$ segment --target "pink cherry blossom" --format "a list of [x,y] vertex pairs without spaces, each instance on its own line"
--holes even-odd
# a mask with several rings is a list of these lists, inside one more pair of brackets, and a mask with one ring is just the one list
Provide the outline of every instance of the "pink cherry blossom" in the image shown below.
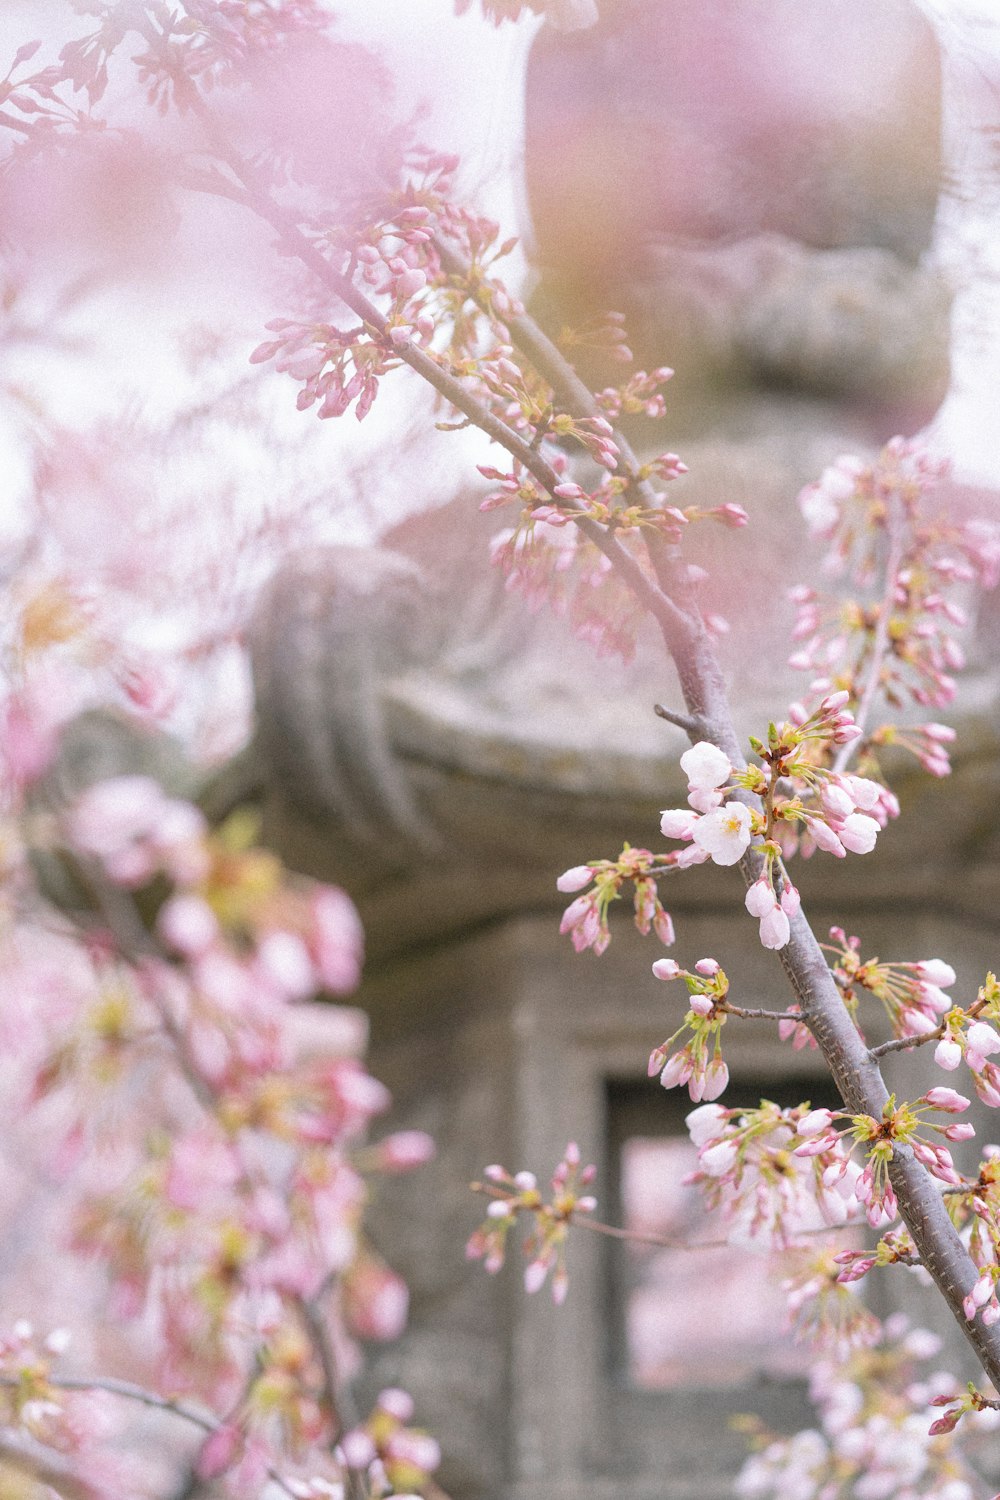
[[408,1171],[433,1159],[436,1150],[434,1139],[424,1131],[408,1130],[395,1133],[383,1139],[375,1149],[380,1170],[391,1173]]
[[836,833],[844,847],[852,852],[862,854],[871,852],[875,845],[880,828],[876,820],[863,813],[854,813],[837,826]]
[[693,837],[694,843],[718,865],[729,866],[738,862],[749,846],[752,837],[750,810],[740,802],[731,801],[720,808],[702,817],[694,830]]
[[807,829],[813,841],[817,847],[840,858],[846,857],[846,848],[832,828],[820,819],[807,816],[804,820]]
[[783,909],[766,877],[762,877],[750,886],[745,897],[745,904],[748,911],[759,919],[760,929],[760,941],[765,948],[779,949],[785,946],[790,938],[790,927],[788,915]]
[[202,953],[214,943],[219,935],[219,926],[217,918],[207,903],[201,897],[191,894],[176,894],[165,902],[157,917],[157,928],[164,941],[178,952],[190,956]]
[[935,1048],[934,1059],[937,1065],[948,1071],[953,1071],[960,1065],[962,1058],[962,1050],[960,1044],[950,1036],[944,1036]]
[[920,961],[914,966],[914,970],[920,978],[935,986],[947,988],[955,984],[956,980],[956,974],[952,966],[938,959]]
[[726,754],[716,746],[708,742],[703,741],[696,744],[681,756],[680,763],[688,778],[690,790],[714,790],[722,786],[733,773],[733,768]]
[[970,1107],[971,1100],[950,1088],[938,1086],[928,1090],[923,1099],[934,1108],[950,1113],[959,1113]]
[[973,1071],[980,1072],[987,1056],[1000,1051],[1000,1037],[994,1029],[985,1022],[977,1021],[970,1026],[966,1034],[967,1049],[966,1060]]
[[661,814],[660,830],[663,837],[686,840],[691,838],[699,821],[698,813],[689,808],[682,809],[666,809]]
[[729,1113],[724,1107],[713,1103],[705,1103],[686,1115],[685,1123],[692,1141],[698,1147],[719,1136]]

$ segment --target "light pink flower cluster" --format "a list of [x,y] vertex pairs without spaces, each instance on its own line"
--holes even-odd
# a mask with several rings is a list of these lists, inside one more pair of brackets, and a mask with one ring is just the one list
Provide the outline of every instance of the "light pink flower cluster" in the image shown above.
[[839,1257],[834,1254],[834,1243],[808,1249],[804,1247],[788,1254],[793,1272],[782,1281],[782,1290],[786,1293],[788,1319],[797,1341],[808,1341],[820,1351],[838,1358],[846,1358],[852,1349],[868,1346],[877,1341],[881,1333],[881,1322],[866,1305],[849,1278],[843,1278]]
[[851,1132],[854,1142],[864,1145],[868,1152],[864,1169],[855,1189],[858,1200],[865,1205],[868,1221],[875,1228],[897,1214],[897,1200],[887,1171],[898,1144],[907,1145],[932,1175],[950,1187],[962,1182],[947,1148],[929,1140],[918,1132],[928,1129],[953,1142],[970,1139],[976,1132],[969,1122],[944,1125],[928,1122],[923,1118],[929,1110],[951,1114],[962,1113],[971,1102],[951,1088],[931,1088],[917,1102],[897,1105],[893,1095],[884,1103],[881,1120],[861,1113],[851,1118]]
[[564,1249],[569,1226],[576,1214],[594,1212],[597,1200],[586,1190],[597,1174],[594,1165],[582,1166],[579,1147],[572,1141],[552,1175],[552,1200],[547,1204],[540,1194],[534,1173],[523,1171],[512,1176],[502,1167],[494,1164],[484,1169],[485,1184],[473,1184],[473,1188],[491,1196],[485,1223],[471,1235],[466,1247],[467,1258],[484,1260],[485,1269],[494,1275],[504,1264],[507,1237],[522,1212],[530,1216],[530,1230],[523,1247],[528,1262],[524,1274],[525,1289],[530,1293],[537,1292],[551,1273],[553,1300],[562,1304],[569,1288]]
[[680,853],[676,862],[679,869],[710,860],[724,866],[735,864],[742,858],[759,826],[755,827],[753,813],[743,802],[732,799],[725,803],[723,789],[734,775],[734,768],[724,752],[709,742],[699,742],[681,756],[681,765],[688,777],[688,799],[691,809],[666,809],[661,815],[660,832],[666,837],[682,840],[689,847]]
[[755,1110],[726,1109],[717,1104],[703,1104],[686,1117],[690,1137],[698,1150],[698,1169],[685,1180],[700,1185],[710,1208],[719,1211],[734,1243],[754,1242],[767,1247],[786,1248],[816,1229],[844,1224],[860,1214],[855,1188],[861,1172],[846,1151],[842,1136],[832,1129],[833,1115],[829,1110],[784,1109],[765,1101]]
[[[690,1007],[680,1028],[651,1054],[648,1067],[649,1077],[659,1076],[664,1088],[686,1085],[692,1101],[715,1100],[722,1094],[729,1080],[728,1068],[721,1056],[721,1028],[726,1020],[727,1010],[725,1002],[729,987],[728,978],[715,959],[705,958],[698,962],[693,973],[680,968],[673,960],[663,959],[653,963],[652,972],[658,978],[667,982],[682,977],[690,994]],[[683,1045],[677,1046],[683,1037]]]
[[206,846],[207,825],[201,812],[188,802],[169,797],[152,777],[134,775],[111,778],[94,784],[80,796],[64,818],[64,831],[69,848],[81,855],[99,862],[110,881],[130,889],[144,886],[160,871],[181,886],[195,885],[206,876],[211,861]]
[[360,422],[368,415],[378,392],[380,378],[399,365],[390,345],[382,347],[361,332],[341,330],[331,324],[307,323],[286,319],[274,319],[264,326],[278,337],[260,344],[251,352],[250,363],[255,364],[274,359],[276,369],[302,384],[296,402],[297,410],[304,411],[318,404],[317,415],[322,419],[342,416],[355,401],[355,414]]
[[[319,1396],[315,1364],[303,1356],[300,1302],[322,1296],[337,1340],[397,1338],[407,1317],[407,1287],[368,1245],[360,1230],[369,1173],[405,1171],[427,1160],[434,1146],[422,1131],[397,1132],[371,1147],[363,1143],[373,1120],[389,1104],[389,1094],[357,1060],[365,1028],[358,1012],[304,1003],[323,990],[341,993],[357,982],[361,932],[354,908],[341,891],[286,876],[274,856],[252,845],[253,827],[239,816],[212,832],[194,807],[170,798],[150,780],[133,776],[90,788],[61,819],[69,855],[92,880],[109,927],[91,938],[86,980],[51,1005],[51,1033],[35,1062],[32,1101],[61,1131],[60,1167],[74,1166],[82,1181],[73,1248],[104,1261],[111,1278],[114,1317],[149,1316],[159,1335],[151,1354],[168,1389],[190,1386],[218,1409],[240,1409],[208,1438],[201,1459],[206,1475],[224,1471],[240,1493],[257,1493],[286,1451],[289,1431],[320,1448],[331,1436],[330,1417]],[[121,906],[142,886],[144,908],[161,901],[153,933],[144,932],[137,905],[119,931]],[[110,887],[100,892],[94,870]]]
[[[666,408],[665,399],[660,388],[673,377],[674,371],[668,367],[659,367],[649,371],[636,371],[622,387],[605,389],[595,394],[595,401],[608,418],[618,420],[623,413],[629,415],[643,415],[655,419],[664,415]],[[666,454],[654,461],[659,477],[667,479],[688,471],[675,454]]]
[[[764,870],[745,895],[746,909],[759,920],[762,945],[776,949],[784,947],[790,939],[790,922],[801,906],[798,891],[783,870],[778,871],[778,851],[783,843],[790,853],[802,841],[843,858],[847,852],[868,853],[874,847],[880,824],[869,812],[877,806],[884,790],[868,778],[828,770],[815,763],[813,744],[849,744],[860,732],[846,706],[847,692],[829,693],[811,715],[804,711],[780,727],[771,726],[767,743],[752,738],[751,745],[763,764],[737,772],[726,753],[709,742],[698,742],[680,758],[688,776],[688,808],[663,810],[660,832],[687,845],[672,858],[675,869],[711,860],[720,865],[736,864],[759,837],[765,858]],[[733,796],[725,800],[730,783],[762,801],[762,812]]]
[[[833,974],[849,1009],[855,1014],[862,995],[869,994],[882,1004],[896,1037],[927,1035],[939,1026],[953,1003],[944,990],[955,983],[956,975],[952,967],[938,958],[915,962],[882,962],[877,958],[862,960],[860,956],[861,943],[857,936],[848,936],[842,928],[833,926],[830,930],[831,943],[821,945],[832,955]],[[960,1049],[951,1065],[956,1067],[961,1055]],[[947,1049],[941,1058],[950,1058],[954,1055]],[[940,1060],[942,1066],[949,1066],[949,1062]]]
[[397,1388],[389,1388],[380,1392],[366,1422],[350,1429],[342,1436],[338,1445],[338,1455],[349,1470],[363,1477],[372,1495],[389,1494],[411,1500],[418,1500],[417,1491],[423,1494],[436,1488],[431,1477],[441,1462],[441,1452],[438,1443],[426,1432],[410,1426],[414,1413],[414,1402],[407,1392]]
[[976,1093],[984,1103],[995,1108],[1000,1107],[1000,1067],[989,1059],[1000,1050],[1000,1035],[990,1021],[982,1018],[986,1014],[993,1020],[997,1019],[997,1001],[1000,997],[994,976],[990,975],[979,993],[973,1019],[957,1009],[950,1010],[941,1024],[941,1038],[935,1050],[935,1063],[952,1072],[964,1058],[972,1074]]
[[[911,1327],[902,1313],[886,1318],[880,1339],[838,1361],[822,1360],[814,1365],[810,1379],[810,1397],[818,1411],[821,1430],[812,1428],[789,1437],[770,1436],[746,1462],[736,1482],[737,1500],[831,1500],[837,1494],[870,1500],[986,1500],[982,1481],[967,1463],[958,1445],[948,1435],[954,1427],[934,1421],[941,1404],[963,1401],[962,1387],[954,1378],[929,1363],[940,1353],[940,1339],[926,1330]],[[996,1427],[997,1413],[982,1409],[966,1420],[986,1433]]]
[[[798,613],[792,636],[798,644],[790,665],[819,674],[818,692],[828,688],[830,677],[849,686],[853,697],[860,698],[878,630],[893,644],[879,659],[880,687],[893,704],[908,698],[919,704],[940,707],[950,702],[955,692],[954,673],[964,665],[964,652],[950,629],[962,630],[967,614],[954,595],[972,581],[989,588],[996,583],[999,529],[992,520],[959,524],[943,503],[939,515],[926,515],[927,496],[947,471],[945,466],[915,445],[894,438],[871,466],[853,458],[841,458],[801,493],[800,503],[811,530],[832,544],[826,565],[834,572],[848,571],[859,591],[858,600],[826,600],[812,588],[800,586],[791,592]],[[932,774],[947,774],[948,760],[935,723],[903,735],[891,724],[872,731],[870,745],[898,743],[913,749]],[[881,566],[877,549],[886,532],[891,535],[894,569],[881,602],[873,605],[867,596]]]

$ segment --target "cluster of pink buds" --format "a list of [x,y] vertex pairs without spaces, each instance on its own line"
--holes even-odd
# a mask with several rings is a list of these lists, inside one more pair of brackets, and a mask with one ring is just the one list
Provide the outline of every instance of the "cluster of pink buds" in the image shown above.
[[[560,348],[566,351],[578,348],[587,348],[599,350],[616,363],[626,364],[631,362],[633,357],[625,327],[626,319],[623,313],[608,310],[584,324],[562,329],[558,341]],[[613,390],[601,394],[615,398],[619,393]],[[618,411],[609,411],[607,415],[618,416]],[[598,396],[598,404],[604,404]]]
[[952,1142],[968,1140],[976,1133],[971,1123],[964,1122],[947,1125],[929,1124],[922,1117],[930,1110],[953,1114],[965,1112],[971,1101],[950,1088],[937,1087],[930,1090],[913,1104],[897,1105],[892,1094],[884,1105],[880,1121],[864,1114],[851,1117],[851,1133],[855,1142],[863,1144],[868,1152],[866,1163],[855,1190],[859,1201],[865,1205],[869,1223],[874,1227],[894,1217],[897,1211],[896,1197],[887,1172],[898,1144],[908,1145],[917,1159],[939,1180],[952,1187],[962,1183],[947,1148],[918,1135],[919,1128],[930,1129]]
[[[767,811],[767,837],[778,840],[790,852],[799,844],[804,854],[817,847],[842,859],[849,852],[864,854],[872,851],[882,823],[885,788],[869,778],[827,769],[816,761],[829,747],[851,744],[861,733],[848,708],[846,690],[828,694],[811,714],[799,705],[792,705],[789,721],[779,726],[769,725],[767,743],[751,736],[751,747],[764,763],[760,770],[747,773],[743,783],[764,800]],[[780,788],[791,784],[795,794],[789,798]]]
[[[929,1435],[935,1439],[952,1432],[963,1417],[984,1414],[995,1419],[997,1412],[996,1398],[988,1396],[974,1388],[970,1382],[965,1393],[943,1393],[933,1398],[931,1405],[938,1408],[947,1407],[943,1415],[933,1422],[929,1429]],[[1000,1315],[1000,1309],[994,1298],[990,1306],[996,1307],[996,1315],[989,1320],[994,1323]],[[986,1322],[985,1309],[982,1321]]]
[[904,748],[911,752],[929,774],[942,778],[950,774],[951,768],[949,753],[945,747],[956,740],[956,731],[948,725],[935,722],[930,722],[919,725],[902,727],[885,725],[875,730],[870,737],[871,745],[876,748],[892,745]]
[[64,818],[64,834],[70,850],[99,863],[109,881],[133,890],[148,883],[157,872],[163,872],[178,885],[191,886],[207,876],[211,861],[207,846],[207,825],[201,812],[190,803],[169,797],[155,780],[143,775],[114,777],[94,784],[80,796]]
[[[955,693],[954,673],[964,665],[964,652],[951,631],[964,628],[967,613],[953,594],[972,582],[988,588],[996,584],[999,528],[991,521],[957,522],[944,507],[938,516],[924,514],[927,493],[940,480],[947,467],[903,439],[893,439],[872,465],[853,458],[841,458],[801,493],[800,503],[812,531],[833,544],[827,562],[833,572],[849,571],[858,590],[858,599],[826,601],[812,588],[799,586],[791,592],[798,613],[792,636],[798,645],[790,664],[820,675],[814,690],[829,688],[831,678],[861,700],[866,678],[876,671],[881,692],[893,706],[908,698],[921,705],[939,707],[949,704]],[[923,731],[901,734],[890,724],[870,733],[870,744],[899,743],[913,750],[932,774],[948,774],[947,731],[932,723]],[[870,599],[873,580],[885,569],[883,541],[889,536],[890,570],[878,599]]]
[[671,918],[660,902],[656,880],[669,866],[648,850],[635,848],[626,843],[617,861],[600,860],[566,870],[557,881],[557,890],[566,894],[582,890],[593,883],[593,888],[575,899],[564,912],[560,927],[561,934],[569,933],[577,953],[592,947],[597,956],[604,952],[611,940],[607,911],[611,902],[619,898],[623,884],[632,883],[634,890],[634,918],[638,929],[644,937],[652,930],[666,947],[674,942],[674,930]]
[[761,1241],[769,1247],[786,1248],[817,1229],[844,1224],[859,1214],[855,1186],[860,1172],[845,1149],[843,1139],[832,1127],[835,1116],[826,1109],[812,1110],[805,1104],[787,1110],[765,1100],[756,1110],[727,1109],[715,1103],[704,1104],[687,1116],[686,1122],[692,1141],[698,1150],[698,1170],[685,1179],[702,1187],[709,1207],[720,1211],[734,1241]]
[[797,888],[785,878],[782,883],[780,895],[776,893],[773,883],[773,866],[769,864],[767,872],[751,885],[745,895],[746,910],[759,921],[759,935],[762,946],[775,951],[786,946],[790,939],[790,920],[800,909],[801,899]]
[[[842,928],[833,926],[830,930],[831,943],[822,945],[833,956],[832,971],[846,1004],[855,1015],[861,993],[868,993],[882,1004],[896,1037],[926,1035],[938,1028],[952,1004],[944,990],[955,983],[956,975],[952,967],[938,958],[912,963],[883,963],[877,958],[862,960],[860,956],[860,940],[856,935],[848,936]],[[952,1065],[956,1067],[962,1053],[959,1049]],[[946,1052],[943,1056],[950,1058],[953,1054]]]
[[965,1193],[953,1196],[952,1211],[958,1228],[967,1242],[970,1256],[978,1270],[977,1280],[964,1297],[964,1311],[970,1322],[979,1315],[987,1326],[1000,1320],[1000,1302],[997,1295],[997,1284],[1000,1277],[1000,1147],[988,1145],[984,1148],[977,1178],[966,1185]]
[[565,613],[575,581],[573,574],[581,546],[581,539],[576,529],[551,517],[531,520],[526,526],[505,529],[494,536],[490,544],[491,564],[500,568],[506,576],[506,588],[521,593],[529,609],[537,611],[547,604],[558,614]]
[[397,1388],[388,1388],[380,1392],[372,1410],[364,1424],[353,1427],[343,1434],[338,1444],[338,1456],[349,1470],[367,1478],[367,1492],[373,1496],[392,1494],[405,1500],[418,1500],[418,1495],[433,1487],[431,1477],[441,1462],[440,1445],[427,1433],[410,1425],[414,1412],[414,1402],[407,1392]]
[[[937,458],[916,443],[897,437],[889,441],[872,465],[852,455],[843,455],[824,470],[819,480],[807,485],[799,495],[799,504],[811,532],[827,540],[834,539],[841,527],[857,526],[860,517],[852,507],[863,507],[869,514],[867,528],[862,528],[862,534],[886,527],[886,501],[898,499],[911,515],[916,515],[922,496],[948,473],[948,462]],[[847,556],[847,541],[842,544],[842,555]]]
[[830,1246],[793,1251],[791,1257],[794,1270],[782,1283],[782,1290],[786,1293],[788,1317],[798,1340],[806,1339],[822,1350],[844,1359],[853,1348],[868,1346],[877,1341],[882,1325],[842,1273],[840,1259]]
[[975,1321],[977,1314],[985,1325],[989,1326],[1000,1320],[1000,1304],[997,1297],[997,1279],[1000,1274],[1000,1266],[993,1264],[983,1269],[974,1285],[963,1299],[963,1309],[969,1322]]
[[1000,1107],[1000,1067],[988,1059],[1000,1050],[1000,1035],[991,1023],[1000,1019],[1000,986],[991,972],[978,992],[976,1000],[967,1012],[955,1007],[947,1012],[940,1024],[940,1040],[935,1050],[935,1062],[949,1072],[958,1067],[963,1058],[971,1070],[977,1095],[990,1107]]
[[919,1267],[920,1260],[908,1231],[903,1227],[891,1229],[881,1236],[874,1251],[862,1250],[846,1250],[837,1252],[834,1257],[836,1264],[842,1268],[837,1275],[840,1282],[849,1284],[859,1281],[873,1269],[898,1264]]
[[472,1184],[473,1190],[491,1197],[485,1223],[471,1235],[465,1251],[469,1259],[483,1259],[486,1271],[495,1274],[504,1264],[507,1237],[522,1212],[530,1216],[531,1228],[523,1247],[527,1262],[524,1274],[525,1288],[530,1294],[540,1289],[551,1272],[553,1301],[561,1305],[569,1288],[564,1249],[569,1227],[576,1214],[594,1212],[597,1200],[585,1190],[594,1182],[596,1168],[592,1165],[582,1167],[579,1147],[571,1141],[551,1178],[552,1198],[547,1204],[539,1191],[535,1175],[524,1170],[512,1176],[498,1164],[484,1169],[485,1182]]
[[[665,400],[660,388],[675,374],[669,367],[659,367],[649,372],[638,371],[623,385],[617,388],[609,387],[595,394],[596,403],[609,418],[616,420],[624,414],[633,415],[643,414],[651,418],[663,417],[666,409]],[[678,472],[687,472],[683,464]]]
[[310,324],[277,318],[264,325],[279,336],[257,346],[249,357],[252,364],[276,359],[275,369],[302,383],[296,402],[298,410],[306,410],[319,403],[317,415],[324,419],[342,415],[356,401],[355,414],[360,421],[369,413],[379,389],[379,379],[397,365],[390,348],[374,343],[362,326],[346,332],[328,324]]
[[617,468],[620,451],[614,440],[614,430],[610,422],[603,416],[584,418],[572,418],[568,416],[556,416],[550,422],[550,431],[557,437],[574,436],[586,450],[593,461],[611,472]]
[[818,707],[810,713],[796,705],[790,711],[790,725],[782,726],[782,730],[787,736],[791,732],[793,744],[803,744],[810,740],[830,743],[839,746],[851,743],[863,736],[849,707],[851,695],[846,689],[840,689],[826,693]]
[[[519,503],[525,511],[539,519],[537,515],[538,508],[544,504],[543,497],[534,478],[524,470],[523,466],[515,458],[510,472],[501,471],[490,465],[478,465],[478,471],[486,478],[497,483],[498,488],[490,493],[480,502],[479,509],[483,512],[488,512],[512,503]],[[585,493],[580,487],[573,485],[565,498],[577,498]],[[565,455],[559,454],[559,473],[566,465]],[[541,518],[553,521],[552,515]],[[556,494],[560,493],[561,487],[557,487]]]
[[[715,959],[705,958],[698,962],[693,973],[683,969],[673,960],[663,959],[653,963],[653,975],[665,981],[683,978],[690,996],[690,1007],[680,1028],[651,1053],[647,1074],[652,1078],[658,1074],[664,1088],[686,1085],[693,1102],[718,1099],[728,1084],[729,1072],[721,1054],[721,1029],[727,1018],[728,978]],[[673,1050],[683,1038],[687,1038],[677,1050]]]
[[354,255],[363,284],[375,295],[388,296],[400,307],[424,289],[428,279],[425,269],[429,246],[432,241],[432,214],[424,204],[411,204],[400,210],[391,221],[370,230],[366,241],[356,248]]

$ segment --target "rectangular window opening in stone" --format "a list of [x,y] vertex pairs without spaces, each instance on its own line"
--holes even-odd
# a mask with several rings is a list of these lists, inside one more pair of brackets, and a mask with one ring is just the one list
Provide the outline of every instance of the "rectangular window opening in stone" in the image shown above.
[[[694,1106],[686,1095],[665,1097],[645,1080],[614,1080],[607,1083],[608,1156],[614,1222],[635,1233],[684,1243],[708,1242],[709,1248],[692,1250],[629,1242],[610,1242],[606,1256],[609,1377],[621,1389],[648,1393],[698,1389],[723,1395],[765,1384],[805,1381],[815,1352],[807,1342],[797,1343],[787,1326],[786,1299],[777,1278],[765,1274],[767,1259],[727,1243],[717,1216],[706,1211],[700,1189],[680,1180],[697,1167],[697,1154],[683,1121]],[[836,1107],[837,1101],[820,1080],[774,1079],[761,1083],[735,1077],[721,1102],[731,1108],[754,1108],[763,1096],[784,1107],[810,1099],[814,1106]],[[865,1242],[861,1229],[844,1238],[844,1248],[858,1248]]]

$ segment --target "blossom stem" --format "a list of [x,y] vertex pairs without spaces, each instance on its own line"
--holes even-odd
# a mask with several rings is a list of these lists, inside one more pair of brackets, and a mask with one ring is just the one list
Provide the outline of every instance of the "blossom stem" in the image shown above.
[[354,1425],[357,1419],[354,1411],[344,1411],[350,1404],[349,1394],[342,1385],[338,1371],[336,1355],[327,1324],[318,1304],[322,1296],[322,1290],[314,1299],[298,1298],[296,1303],[310,1340],[316,1352],[322,1370],[323,1398],[334,1426],[331,1447],[338,1441],[347,1426]]
[[[890,510],[887,525],[889,545],[885,568],[885,584],[877,622],[871,644],[871,654],[864,688],[853,716],[856,724],[865,730],[882,680],[882,670],[890,645],[890,629],[897,577],[902,559],[904,532],[904,521],[900,505],[897,501]],[[843,772],[850,762],[859,745],[864,743],[863,738],[851,740],[841,745],[831,768],[835,775]]]
[[932,1031],[918,1035],[895,1038],[882,1043],[868,1049],[869,1056],[874,1059],[896,1052],[906,1051],[924,1045],[929,1042],[940,1040],[945,1033],[945,1026],[934,1027]]
[[764,1008],[745,1008],[737,1006],[726,1000],[719,1005],[719,1009],[743,1019],[761,1019],[775,1021],[789,1021],[806,1026],[809,1030],[809,1024],[800,1012],[790,1011],[774,1011]]
[[[573,1228],[583,1227],[610,1238],[622,1241],[642,1244],[679,1251],[692,1252],[704,1250],[732,1248],[732,1241],[726,1238],[697,1241],[692,1241],[666,1236],[645,1233],[607,1224],[588,1215],[579,1215],[572,1218]],[[798,1231],[803,1236],[835,1236],[839,1230],[837,1226],[824,1225],[818,1228]],[[844,1231],[854,1229],[852,1225],[839,1226]]]

